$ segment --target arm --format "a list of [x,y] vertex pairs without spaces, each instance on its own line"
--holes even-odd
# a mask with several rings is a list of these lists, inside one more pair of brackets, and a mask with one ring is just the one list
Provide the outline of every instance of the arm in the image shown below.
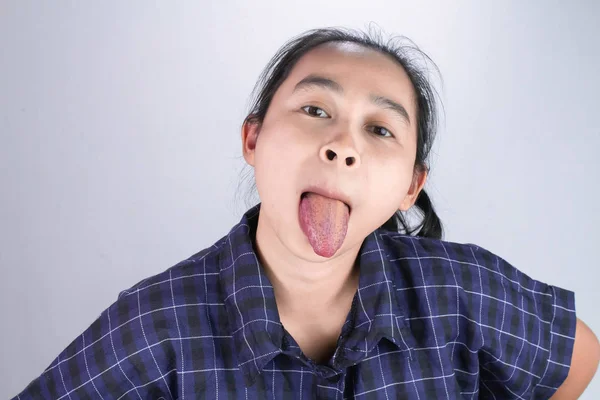
[[598,367],[600,356],[600,344],[594,334],[586,324],[577,318],[575,339],[571,365],[567,378],[551,398],[551,400],[566,400],[577,399],[583,392],[592,379]]

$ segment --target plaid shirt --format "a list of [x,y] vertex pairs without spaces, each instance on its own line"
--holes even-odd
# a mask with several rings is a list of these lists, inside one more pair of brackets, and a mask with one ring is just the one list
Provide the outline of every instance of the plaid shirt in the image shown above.
[[126,290],[34,380],[14,399],[222,399],[455,399],[464,398],[517,399],[548,399],[567,376],[573,348],[576,319],[572,292],[531,279],[501,258],[478,246],[408,236],[378,229],[365,239],[359,255],[359,286],[332,359],[326,364],[317,365],[307,358],[280,322],[272,287],[254,252],[253,243],[260,205],[254,206],[223,239],[163,272],[147,279]]

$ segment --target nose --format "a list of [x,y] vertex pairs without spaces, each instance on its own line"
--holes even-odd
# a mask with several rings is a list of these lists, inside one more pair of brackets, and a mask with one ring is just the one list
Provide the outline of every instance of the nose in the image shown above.
[[336,163],[342,165],[340,166],[354,169],[359,167],[360,163],[360,158],[358,153],[353,146],[340,144],[330,143],[320,148],[320,158],[327,163]]

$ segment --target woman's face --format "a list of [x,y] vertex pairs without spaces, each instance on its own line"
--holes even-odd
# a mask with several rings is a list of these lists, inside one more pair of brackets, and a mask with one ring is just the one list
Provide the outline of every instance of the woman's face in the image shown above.
[[301,195],[312,187],[338,193],[351,206],[346,235],[341,247],[333,257],[362,244],[365,237],[383,224],[399,209],[406,210],[412,206],[425,181],[426,173],[414,173],[416,150],[416,110],[412,85],[403,68],[386,55],[352,44],[337,43],[320,46],[303,56],[276,92],[261,126],[246,123],[243,129],[244,155],[247,162],[254,166],[257,189],[262,203],[259,224],[270,230],[288,250],[303,259],[317,261],[324,258],[314,252],[301,228],[299,217]]

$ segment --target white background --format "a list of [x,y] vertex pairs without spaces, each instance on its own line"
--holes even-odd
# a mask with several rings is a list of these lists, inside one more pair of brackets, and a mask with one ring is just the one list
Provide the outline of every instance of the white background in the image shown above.
[[[48,366],[51,361],[116,299],[119,292],[142,279],[162,271],[211,244],[225,234],[246,208],[243,195],[236,195],[243,163],[239,133],[254,82],[272,55],[288,39],[312,27],[337,26],[364,29],[373,21],[388,34],[404,34],[416,42],[440,67],[445,85],[438,85],[446,109],[432,160],[432,173],[428,188],[446,228],[446,240],[475,243],[491,250],[536,279],[575,291],[578,315],[600,336],[600,267],[598,259],[600,215],[599,111],[600,77],[600,3],[592,1],[555,2],[537,1],[457,2],[373,1],[281,2],[283,1],[213,2],[104,1],[0,2],[0,297],[2,316],[0,334],[0,398],[12,397]],[[600,399],[600,379],[598,375],[582,399]]]

